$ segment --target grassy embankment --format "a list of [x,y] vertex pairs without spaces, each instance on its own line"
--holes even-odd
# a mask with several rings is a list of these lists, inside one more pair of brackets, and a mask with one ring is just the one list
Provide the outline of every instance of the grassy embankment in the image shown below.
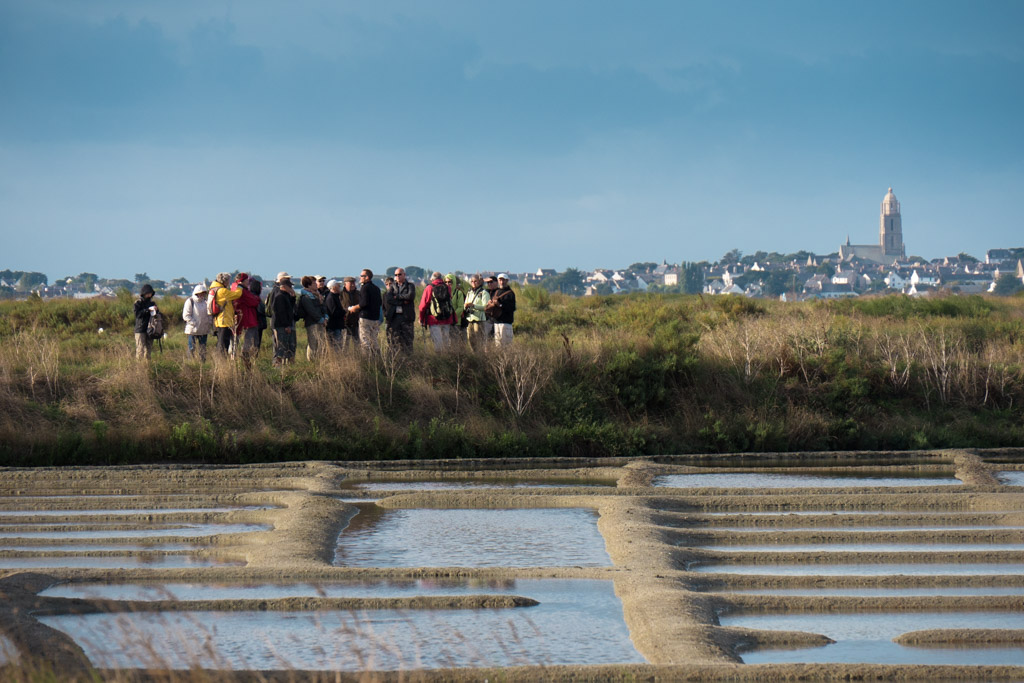
[[251,371],[233,362],[185,361],[179,299],[158,302],[173,322],[168,338],[149,364],[133,359],[131,300],[0,302],[0,463],[8,465],[118,463],[174,461],[239,462],[290,459],[366,459],[648,454],[690,452],[1024,446],[1024,298],[953,297],[925,300],[895,298],[792,304],[727,297],[644,295],[569,299],[531,288],[520,293],[515,346],[509,353],[432,352],[419,337],[412,359],[389,354],[370,361],[356,355],[309,364],[304,357],[283,370],[270,367],[268,347]]

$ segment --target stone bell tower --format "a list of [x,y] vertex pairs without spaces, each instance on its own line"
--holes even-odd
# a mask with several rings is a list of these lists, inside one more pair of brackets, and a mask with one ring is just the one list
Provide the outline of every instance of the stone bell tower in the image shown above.
[[879,243],[884,256],[905,257],[905,247],[903,241],[900,203],[890,187],[881,204],[880,223],[880,232]]

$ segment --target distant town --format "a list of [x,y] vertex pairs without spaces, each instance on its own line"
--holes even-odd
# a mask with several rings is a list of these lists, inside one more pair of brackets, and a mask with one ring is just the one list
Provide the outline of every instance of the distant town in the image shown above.
[[[589,271],[569,268],[564,271],[540,268],[533,272],[507,272],[511,280],[523,286],[533,285],[572,296],[612,295],[634,292],[666,292],[772,298],[787,301],[846,298],[892,291],[915,297],[939,293],[1008,295],[1024,289],[1024,247],[988,249],[982,260],[964,252],[930,260],[907,254],[903,238],[901,205],[890,187],[881,204],[877,244],[851,244],[849,236],[836,252],[820,255],[805,250],[787,254],[760,251],[748,255],[735,248],[715,262],[637,262],[623,268],[597,268]],[[116,297],[120,289],[135,293],[147,281],[160,294],[188,297],[196,283],[181,276],[168,282],[151,278],[145,273],[137,273],[132,280],[104,278],[90,272],[60,278],[50,283],[45,273],[5,270],[0,271],[0,298],[25,298],[29,296],[75,298]],[[408,278],[415,282],[426,282],[431,271],[420,266],[405,266]],[[386,269],[384,276],[390,276],[399,265]],[[481,271],[485,275],[496,275],[496,271]],[[341,275],[326,275],[341,280]]]

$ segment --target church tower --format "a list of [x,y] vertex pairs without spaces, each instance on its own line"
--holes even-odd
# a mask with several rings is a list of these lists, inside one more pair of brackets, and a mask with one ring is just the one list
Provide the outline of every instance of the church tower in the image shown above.
[[880,225],[880,234],[879,243],[884,256],[894,256],[905,257],[905,247],[903,242],[900,204],[890,187],[881,204]]

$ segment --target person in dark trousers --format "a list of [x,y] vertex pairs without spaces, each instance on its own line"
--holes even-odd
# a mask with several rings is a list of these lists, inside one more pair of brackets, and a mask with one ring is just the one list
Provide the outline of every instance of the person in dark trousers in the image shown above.
[[372,282],[373,274],[371,269],[364,269],[360,275],[359,304],[349,308],[347,312],[358,314],[359,320],[359,338],[364,350],[368,353],[377,353],[379,349],[378,339],[382,302],[380,288]]
[[316,285],[315,277],[307,275],[301,278],[302,291],[300,292],[296,312],[297,316],[303,320],[307,338],[307,348],[306,352],[307,360],[312,361],[321,358],[326,351],[326,334],[324,324],[327,318],[323,300]]
[[294,358],[297,344],[295,324],[296,306],[296,295],[288,272],[280,272],[277,276],[275,285],[268,297],[266,305],[273,331],[274,352],[273,365],[279,365],[290,363]]
[[348,313],[354,307],[359,307],[359,292],[355,287],[356,280],[354,277],[348,276],[343,279],[344,285],[341,294],[341,303],[346,312],[346,316],[345,329],[346,333],[343,339],[343,347],[347,349],[356,347],[359,342],[359,315]]
[[346,311],[342,301],[342,283],[333,279],[328,282],[328,292],[324,303],[327,314],[326,328],[328,341],[331,348],[336,351],[341,351],[346,333]]
[[136,359],[150,359],[153,341],[149,336],[148,329],[151,317],[158,311],[157,306],[152,302],[155,292],[151,284],[147,283],[142,286],[139,299],[134,303],[134,314],[135,318],[134,333],[136,345]]
[[388,290],[385,298],[386,310],[387,332],[389,343],[398,345],[407,352],[411,353],[414,346],[415,325],[416,317],[416,289],[414,284],[408,281],[404,268],[397,268],[394,275],[395,281]]
[[258,297],[259,301],[256,309],[257,323],[257,330],[255,340],[255,355],[258,356],[262,343],[263,332],[267,329],[268,325],[267,315],[265,303],[261,296],[262,288],[262,283],[258,280],[250,278],[250,291]]

